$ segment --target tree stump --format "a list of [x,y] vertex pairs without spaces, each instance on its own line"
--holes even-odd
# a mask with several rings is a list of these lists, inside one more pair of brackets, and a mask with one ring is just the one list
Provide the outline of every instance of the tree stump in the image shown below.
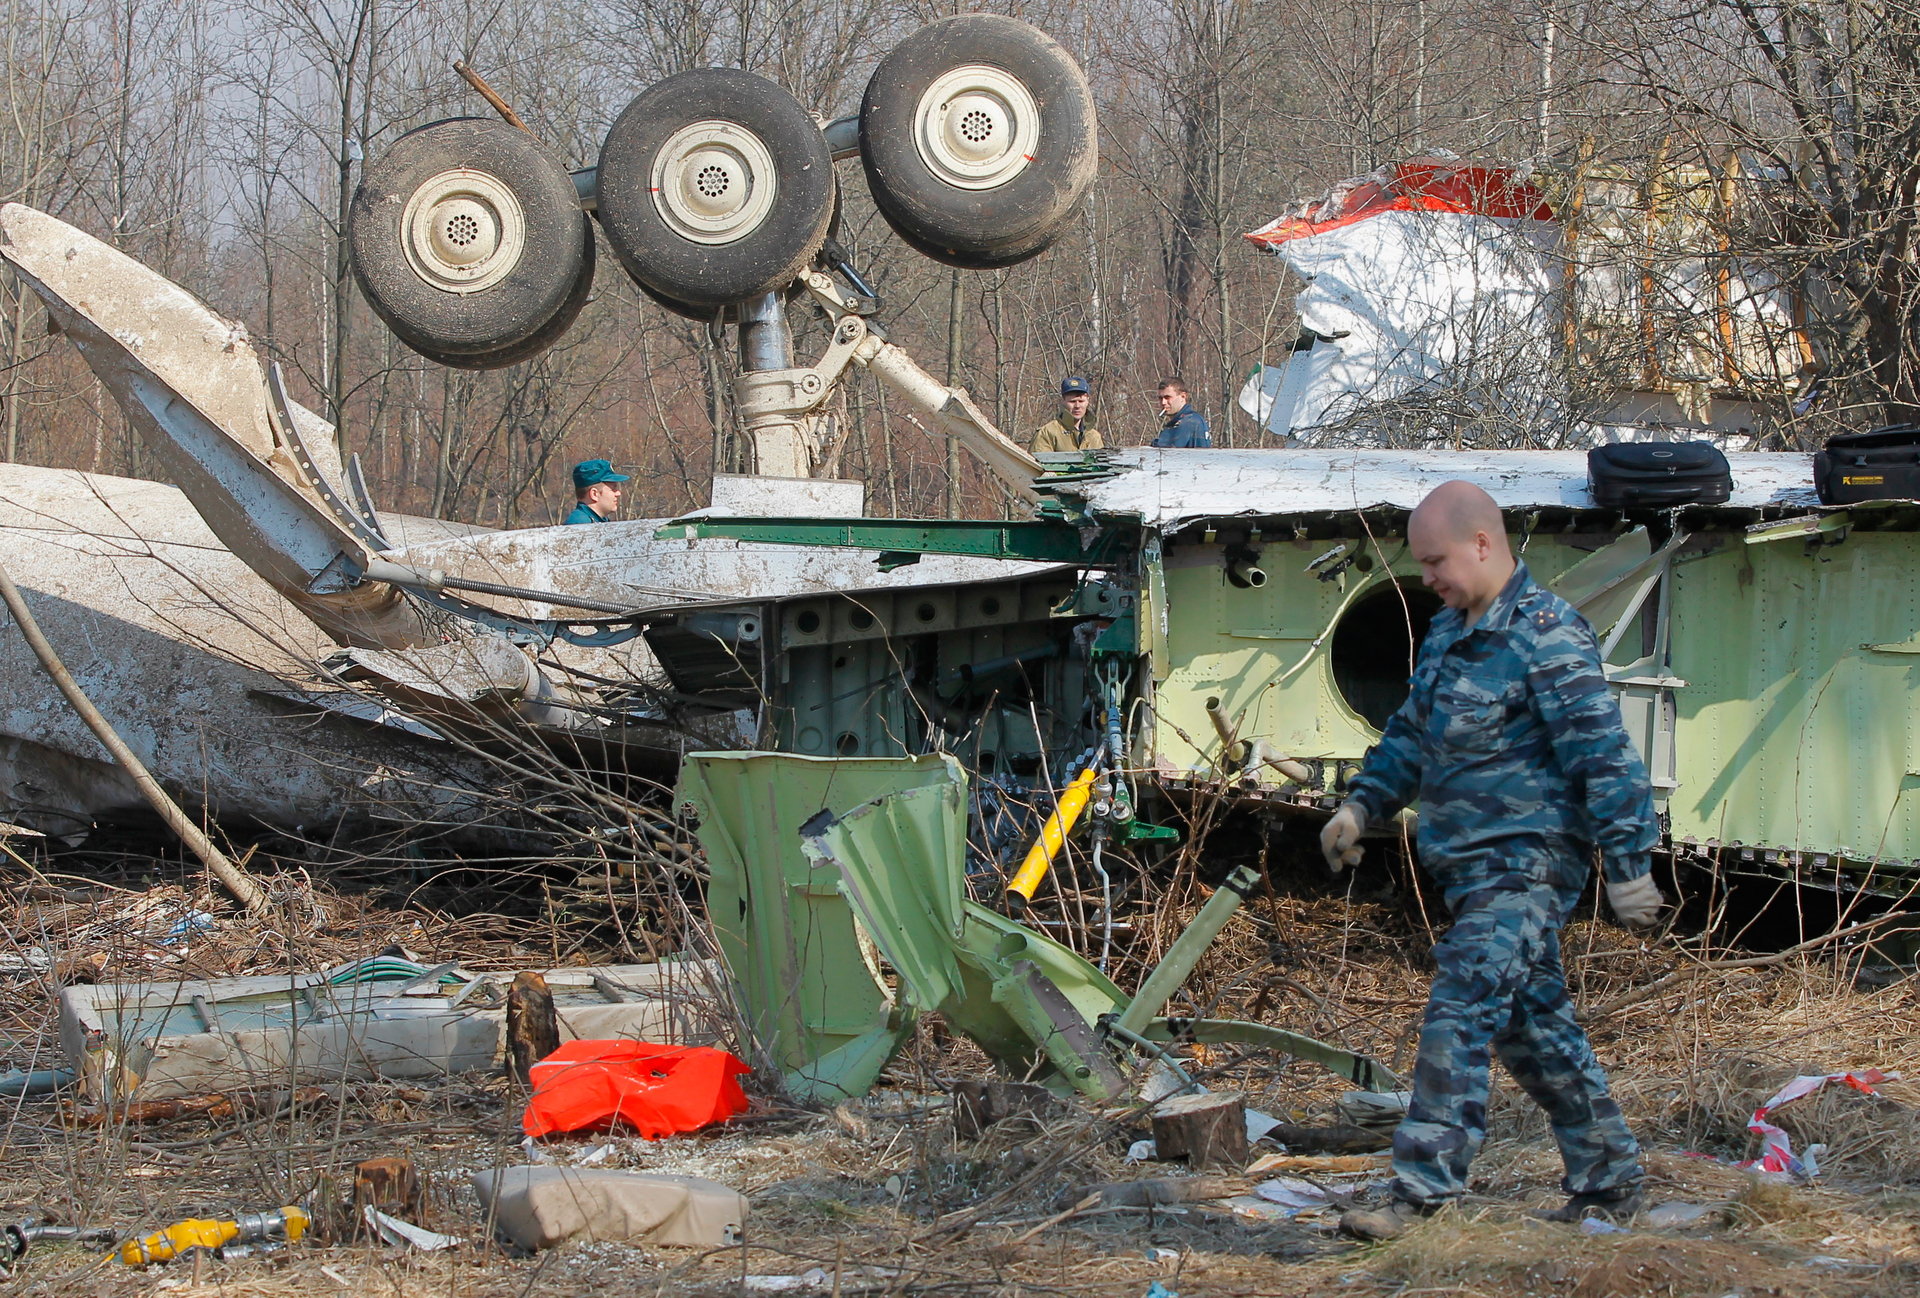
[[365,1228],[364,1209],[368,1207],[420,1224],[422,1220],[422,1187],[414,1163],[406,1157],[390,1156],[361,1161],[355,1168],[353,1205],[357,1228]]
[[1151,1115],[1157,1157],[1163,1160],[1186,1157],[1190,1167],[1230,1167],[1238,1171],[1249,1159],[1244,1097],[1235,1093],[1205,1093],[1176,1096],[1161,1103]]
[[558,1049],[560,1044],[557,1014],[554,1000],[542,974],[528,971],[516,974],[507,997],[506,1016],[507,1045],[512,1073],[523,1086],[530,1086],[530,1067]]

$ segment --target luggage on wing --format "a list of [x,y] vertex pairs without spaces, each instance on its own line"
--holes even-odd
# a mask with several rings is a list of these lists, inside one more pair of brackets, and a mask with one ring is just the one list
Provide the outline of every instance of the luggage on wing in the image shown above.
[[1833,436],[1814,457],[1814,479],[1820,501],[1830,505],[1889,499],[1920,499],[1920,426],[1902,425]]
[[1725,455],[1711,443],[1700,441],[1684,443],[1623,443],[1597,447],[1588,452],[1590,487],[1595,503],[1602,507],[1626,509],[1656,509],[1692,504],[1724,504],[1731,495],[1731,471]]

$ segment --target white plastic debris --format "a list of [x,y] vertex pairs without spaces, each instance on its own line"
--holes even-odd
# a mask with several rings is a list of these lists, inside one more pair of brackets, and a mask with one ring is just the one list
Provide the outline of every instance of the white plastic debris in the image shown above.
[[823,1287],[830,1283],[831,1274],[821,1268],[816,1267],[800,1274],[780,1274],[748,1275],[744,1277],[744,1287],[751,1292],[782,1292]]
[[385,1242],[392,1245],[404,1245],[424,1251],[441,1251],[455,1247],[462,1242],[460,1238],[426,1229],[379,1211],[371,1205],[364,1205],[364,1214],[369,1227]]
[[1130,1145],[1126,1157],[1126,1161],[1131,1162],[1149,1161],[1157,1158],[1157,1145],[1153,1139],[1142,1139],[1134,1142]]
[[1145,1102],[1154,1103],[1185,1090],[1205,1091],[1204,1087],[1194,1086],[1163,1058],[1156,1058],[1150,1066],[1139,1088],[1139,1098]]
[[1660,1229],[1668,1229],[1695,1225],[1713,1216],[1718,1210],[1716,1206],[1679,1201],[1671,1201],[1659,1205],[1646,1213],[1645,1220],[1649,1226]]
[[1598,1216],[1590,1216],[1581,1220],[1579,1228],[1582,1233],[1589,1236],[1630,1233],[1628,1229]]
[[1317,1185],[1298,1177],[1284,1176],[1260,1183],[1254,1187],[1253,1193],[1260,1198],[1295,1211],[1326,1206],[1330,1201],[1330,1196]]
[[170,945],[177,941],[190,938],[196,934],[217,928],[217,920],[212,914],[192,908],[186,914],[172,924],[160,941],[164,945]]

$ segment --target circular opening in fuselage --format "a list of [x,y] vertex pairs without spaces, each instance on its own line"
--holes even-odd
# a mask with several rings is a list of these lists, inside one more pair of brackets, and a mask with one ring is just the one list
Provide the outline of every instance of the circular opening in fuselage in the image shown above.
[[1358,600],[1342,618],[1334,632],[1331,647],[1331,665],[1336,687],[1350,708],[1380,730],[1408,697],[1412,658],[1442,602],[1431,591],[1403,579],[1398,590],[1389,582]]

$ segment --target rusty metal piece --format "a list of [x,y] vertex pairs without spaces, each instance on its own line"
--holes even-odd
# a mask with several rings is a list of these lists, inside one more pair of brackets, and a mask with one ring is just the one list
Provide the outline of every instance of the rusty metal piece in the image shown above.
[[481,76],[462,60],[455,59],[451,67],[477,92],[481,95],[508,124],[532,136],[534,134],[517,113]]
[[327,1098],[327,1092],[319,1086],[305,1086],[289,1092],[235,1092],[131,1102],[93,1107],[82,1107],[71,1101],[62,1102],[62,1115],[66,1125],[79,1128],[95,1128],[106,1126],[145,1125],[191,1117],[215,1119],[255,1116],[280,1109],[290,1103],[308,1107]]

